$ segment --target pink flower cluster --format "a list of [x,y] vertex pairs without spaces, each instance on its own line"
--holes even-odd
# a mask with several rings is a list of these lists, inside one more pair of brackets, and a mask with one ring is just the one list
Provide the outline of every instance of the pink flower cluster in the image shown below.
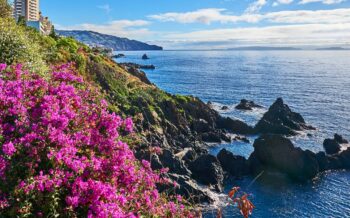
[[133,126],[132,119],[128,118],[124,120],[119,116],[107,111],[107,102],[85,82],[80,77],[75,75],[70,64],[54,68],[50,79],[42,78],[36,74],[24,71],[21,65],[7,67],[0,63],[0,215],[12,217],[21,215],[26,216],[51,216],[57,213],[64,217],[139,217],[143,216],[170,217],[192,217],[191,213],[178,201],[171,202],[157,192],[156,185],[163,180],[158,175],[152,171],[149,162],[145,161],[139,162],[134,156],[127,144],[120,140],[119,132],[133,132]]

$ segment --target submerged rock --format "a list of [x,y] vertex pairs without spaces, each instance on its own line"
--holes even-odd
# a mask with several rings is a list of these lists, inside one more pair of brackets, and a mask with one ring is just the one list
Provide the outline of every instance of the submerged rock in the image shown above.
[[224,177],[222,168],[219,161],[215,156],[209,154],[205,154],[203,155],[202,155],[194,161],[189,164],[189,169],[190,169],[192,173],[192,177],[198,181],[199,182],[205,185],[217,185],[218,187],[222,187]]
[[255,101],[245,100],[247,99],[242,99],[240,102],[235,108],[239,110],[253,110],[255,108],[261,108],[263,107],[257,104],[253,102]]
[[149,59],[150,58],[146,55],[148,54],[144,54],[142,57],[143,60]]
[[295,135],[298,133],[295,131],[307,130],[311,130],[315,129],[314,127],[307,125],[303,117],[298,113],[293,112],[288,105],[284,104],[283,99],[279,97],[275,102],[264,115],[262,119],[256,124],[255,128],[256,132],[261,133],[267,133],[287,135]]
[[277,135],[268,134],[260,136],[254,143],[254,151],[249,158],[252,170],[256,173],[260,173],[262,169],[263,170],[267,170],[272,169],[277,170],[282,173],[287,174],[291,178],[300,181],[305,181],[311,179],[315,177],[319,171],[319,165],[315,154],[308,150],[304,151],[302,149],[294,147],[294,146],[290,140],[284,137]]
[[235,155],[225,149],[223,149],[218,153],[217,157],[220,162],[223,169],[231,175],[236,177],[240,177],[249,174],[250,170],[249,169],[249,163],[247,159],[241,156]]

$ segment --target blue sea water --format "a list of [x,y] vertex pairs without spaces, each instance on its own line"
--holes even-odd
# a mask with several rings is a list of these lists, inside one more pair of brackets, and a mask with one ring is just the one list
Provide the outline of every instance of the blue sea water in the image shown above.
[[[152,82],[162,89],[174,94],[194,95],[205,101],[212,101],[214,105],[223,115],[241,119],[251,124],[255,124],[277,97],[282,97],[293,110],[302,114],[306,121],[318,130],[309,132],[312,136],[305,134],[292,138],[296,146],[317,152],[323,150],[322,143],[326,137],[332,137],[335,132],[341,134],[346,138],[350,139],[350,51],[151,51],[147,51],[150,60],[141,60],[142,52],[125,52],[126,58],[118,59],[117,62],[132,62],[142,64],[152,64],[156,66],[156,70],[146,70],[147,75]],[[321,174],[318,179],[306,184],[296,184],[279,180],[267,181],[259,179],[251,184],[253,178],[231,181],[226,187],[226,192],[233,186],[239,186],[244,190],[252,194],[252,200],[256,206],[252,217],[350,217],[350,171],[333,171]],[[236,143],[218,145],[210,151],[215,154],[225,147],[234,153],[248,157],[253,150],[252,144]],[[265,109],[248,112],[237,111],[233,108],[243,98],[253,100],[257,103],[263,105]],[[240,217],[239,213],[232,206],[224,207],[224,217]],[[228,111],[220,111],[221,105],[230,106]],[[207,212],[204,217],[216,217],[215,213]],[[251,143],[255,138],[250,136]]]

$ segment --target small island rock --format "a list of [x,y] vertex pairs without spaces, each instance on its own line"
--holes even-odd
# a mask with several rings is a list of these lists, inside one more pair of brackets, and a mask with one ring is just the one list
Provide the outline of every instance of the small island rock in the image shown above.
[[245,100],[247,99],[242,99],[240,102],[235,108],[239,110],[253,110],[253,108],[261,108],[263,107],[257,104],[253,102],[255,101]]
[[313,178],[318,174],[319,170],[319,165],[315,154],[308,150],[304,151],[300,148],[294,147],[293,143],[288,139],[280,135],[265,134],[261,136],[255,140],[254,145],[254,151],[251,155],[249,159],[251,166],[252,171],[256,173],[261,173],[262,171],[271,170],[271,169],[276,170],[287,175],[291,178],[298,181],[304,181],[309,180]]
[[150,58],[146,55],[148,54],[144,54],[142,57],[143,60],[146,60]]

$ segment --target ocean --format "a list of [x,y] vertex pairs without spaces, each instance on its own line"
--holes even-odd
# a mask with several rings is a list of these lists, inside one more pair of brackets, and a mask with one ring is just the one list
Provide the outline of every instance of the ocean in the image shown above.
[[[332,138],[334,133],[338,133],[350,140],[350,51],[326,51],[294,50],[292,51],[172,51],[122,52],[127,56],[116,61],[121,62],[131,62],[141,64],[152,64],[156,66],[156,70],[144,70],[150,80],[160,88],[173,94],[193,95],[205,101],[213,101],[214,106],[222,115],[240,119],[250,124],[254,125],[273,102],[280,96],[296,112],[301,113],[307,122],[318,129],[305,133],[291,139],[296,146],[316,152],[323,150],[322,143],[325,138]],[[242,190],[252,195],[251,199],[256,207],[251,217],[350,217],[350,171],[330,171],[322,174],[313,181],[305,184],[297,184],[281,180],[267,181],[258,180],[252,183],[253,178],[247,178],[231,181],[226,185],[226,193],[233,186],[240,186]],[[238,155],[248,157],[253,150],[252,144],[256,136],[250,136],[250,144],[238,142],[218,145],[209,150],[213,154],[217,154],[223,147]],[[238,111],[233,108],[243,98],[252,100],[266,108],[247,112]],[[223,217],[240,217],[237,209],[230,206],[223,206]],[[215,212],[206,212],[204,217],[216,217]],[[146,52],[150,60],[142,60],[141,56]],[[229,110],[221,111],[223,105],[229,106]]]

